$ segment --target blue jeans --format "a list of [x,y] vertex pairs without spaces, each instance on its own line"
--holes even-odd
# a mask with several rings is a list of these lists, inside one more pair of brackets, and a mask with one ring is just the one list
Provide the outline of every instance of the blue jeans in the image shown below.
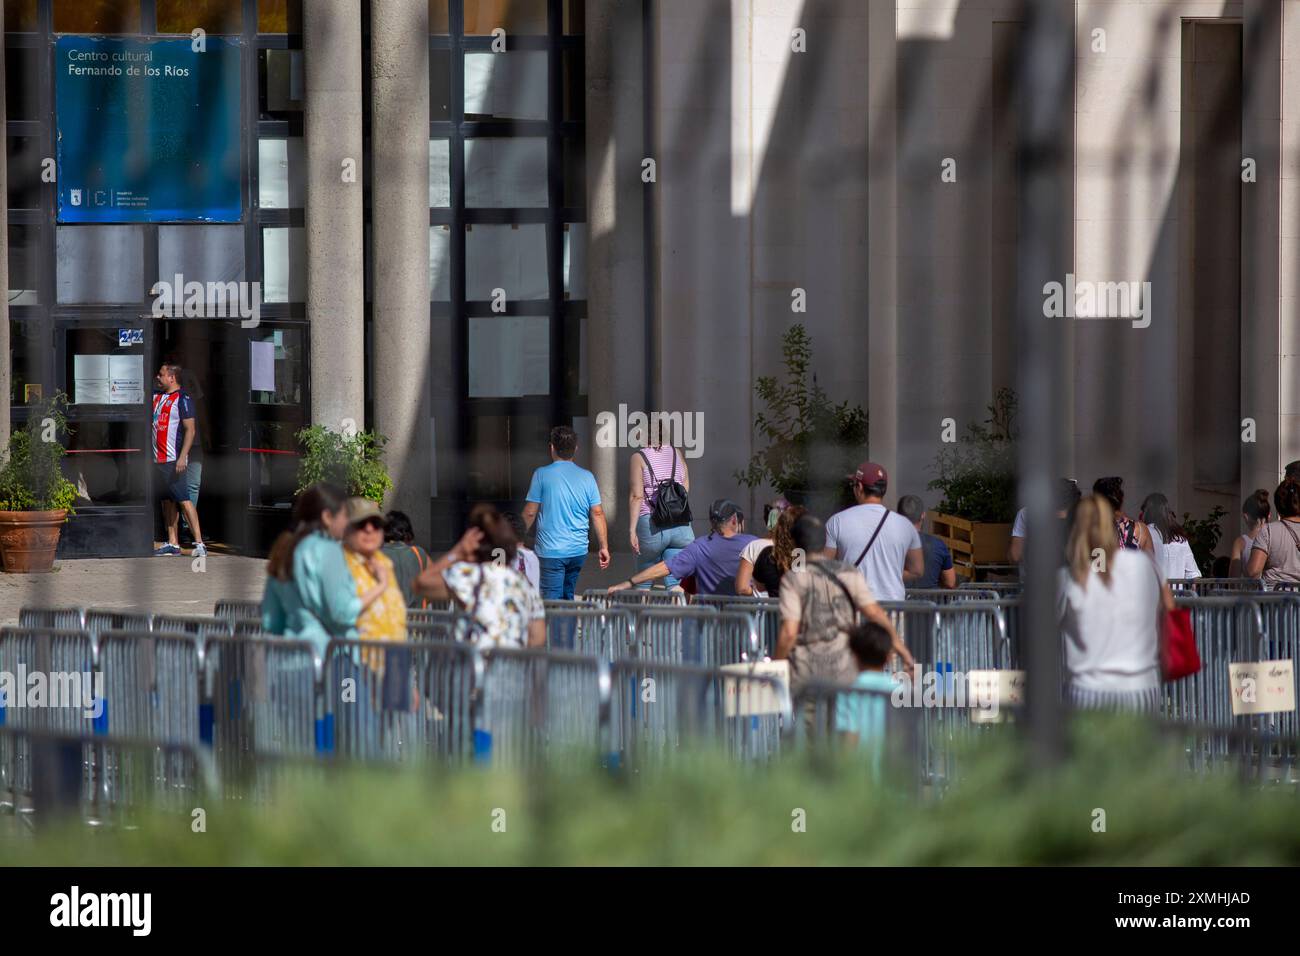
[[[186,481],[190,500],[197,510],[202,471],[202,461],[189,461],[186,472]],[[182,512],[181,521],[187,529],[189,523]]]
[[[636,529],[640,552],[636,564],[638,573],[661,561],[668,561],[682,550],[694,540],[694,534],[691,526],[685,525],[653,532],[649,515],[641,515],[638,519]],[[670,574],[664,580],[665,586],[671,588],[680,584],[677,578]],[[651,581],[638,586],[646,588],[651,587]]]
[[578,577],[587,557],[586,553],[575,556],[560,558],[539,557],[539,585],[543,599],[573,599]]

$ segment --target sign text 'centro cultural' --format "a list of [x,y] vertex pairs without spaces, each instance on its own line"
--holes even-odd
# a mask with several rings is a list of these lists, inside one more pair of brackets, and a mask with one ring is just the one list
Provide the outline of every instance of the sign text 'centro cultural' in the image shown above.
[[241,219],[239,102],[240,98],[240,46],[236,41],[208,36],[203,51],[193,50],[190,38],[148,39],[60,36],[55,43],[58,221],[103,223],[187,221],[237,222]]

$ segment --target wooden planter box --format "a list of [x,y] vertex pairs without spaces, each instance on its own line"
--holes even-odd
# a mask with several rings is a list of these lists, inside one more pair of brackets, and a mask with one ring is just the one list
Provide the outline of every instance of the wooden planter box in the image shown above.
[[931,514],[933,534],[943,540],[951,552],[958,577],[974,581],[976,564],[1005,564],[1012,525],[1008,523],[993,523],[973,522],[960,517],[935,512]]

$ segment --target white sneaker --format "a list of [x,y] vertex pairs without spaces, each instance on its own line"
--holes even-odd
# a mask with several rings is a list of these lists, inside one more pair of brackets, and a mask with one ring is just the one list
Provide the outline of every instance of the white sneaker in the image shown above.
[[207,552],[205,546],[202,542],[197,542],[194,546],[191,557],[207,557]]

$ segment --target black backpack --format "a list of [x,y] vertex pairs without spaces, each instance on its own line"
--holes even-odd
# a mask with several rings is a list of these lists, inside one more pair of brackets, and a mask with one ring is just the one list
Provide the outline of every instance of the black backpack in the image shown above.
[[655,498],[650,515],[652,525],[657,531],[691,524],[692,519],[687,492],[682,484],[676,481],[676,465],[677,453],[673,448],[673,461],[671,478],[661,480],[657,480],[648,458],[642,450],[638,450],[650,475],[651,483],[656,486]]

